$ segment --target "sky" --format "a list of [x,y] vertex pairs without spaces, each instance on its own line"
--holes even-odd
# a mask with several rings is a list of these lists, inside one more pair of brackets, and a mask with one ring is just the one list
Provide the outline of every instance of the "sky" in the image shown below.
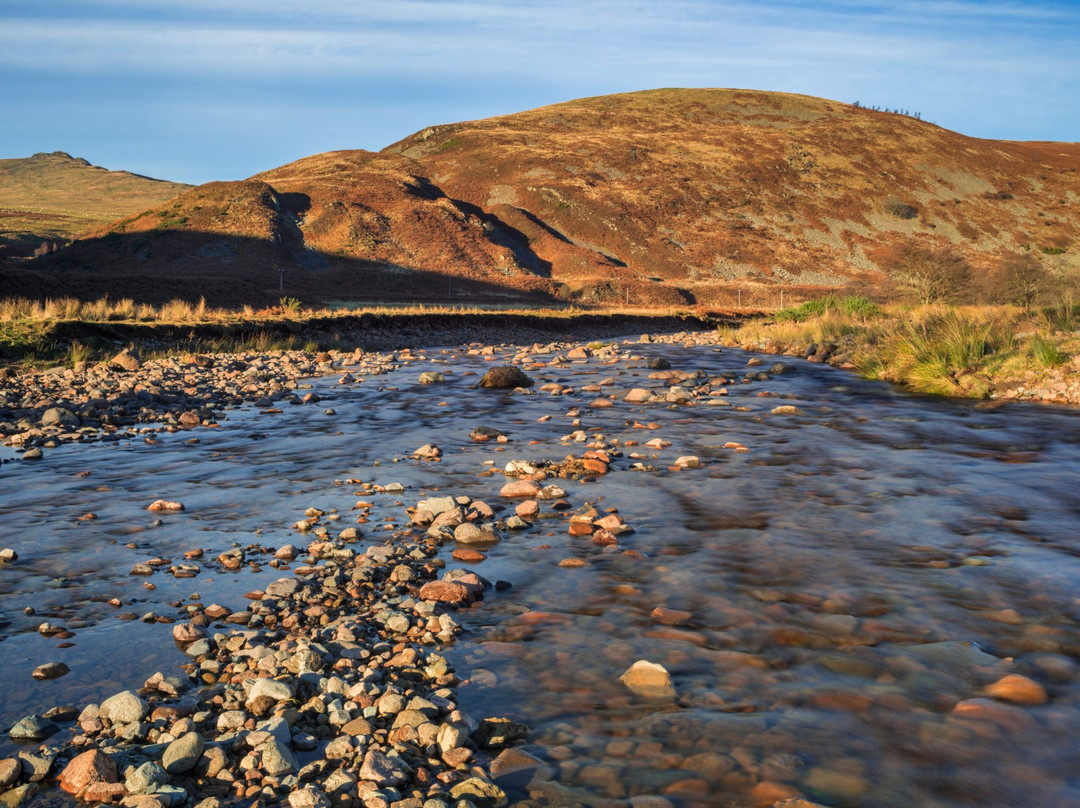
[[730,87],[791,92],[921,113],[922,119],[975,137],[1080,142],[1080,0],[837,0],[821,3],[778,0],[134,0],[0,0],[0,159],[60,150],[105,167],[190,183],[242,178],[318,152],[349,148],[380,149],[429,125],[490,117],[588,96],[665,87]]

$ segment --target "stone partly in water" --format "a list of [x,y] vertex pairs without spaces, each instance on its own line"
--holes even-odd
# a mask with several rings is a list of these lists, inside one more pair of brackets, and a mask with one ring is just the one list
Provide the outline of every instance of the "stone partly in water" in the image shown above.
[[70,672],[70,668],[64,663],[60,662],[49,662],[36,667],[32,673],[32,678],[40,680],[48,680],[57,678]]
[[481,388],[507,388],[530,387],[534,384],[533,380],[517,367],[512,365],[506,365],[493,368],[487,371],[478,383]]
[[29,715],[17,722],[9,731],[10,737],[17,740],[42,740],[56,733],[59,729],[56,724],[49,720],[37,715]]
[[656,699],[672,699],[677,695],[669,673],[662,665],[644,660],[638,660],[620,678],[621,682],[634,693],[645,698]]

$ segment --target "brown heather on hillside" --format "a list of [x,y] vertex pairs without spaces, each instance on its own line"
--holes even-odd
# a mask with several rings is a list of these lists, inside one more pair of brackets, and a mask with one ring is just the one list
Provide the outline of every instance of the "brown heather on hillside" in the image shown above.
[[38,153],[28,158],[0,159],[0,256],[29,256],[44,243],[61,244],[74,238],[87,229],[101,225],[169,199],[190,186],[148,178],[125,171],[110,171],[63,152]]
[[142,298],[157,299],[186,284],[194,296],[212,290],[215,305],[276,299],[283,269],[284,292],[310,302],[335,299],[469,302],[527,297],[597,303],[729,306],[741,289],[744,304],[776,303],[782,287],[792,300],[844,286],[886,290],[895,255],[911,244],[954,252],[968,262],[978,278],[1010,256],[1032,254],[1048,272],[1064,277],[1080,270],[1080,144],[979,141],[916,119],[804,96],[736,90],[658,90],[586,99],[486,120],[430,127],[375,154],[356,150],[315,155],[236,183],[212,183],[187,191],[172,201],[102,229],[89,239],[35,262],[29,270],[101,295],[118,281],[128,297],[142,283]]

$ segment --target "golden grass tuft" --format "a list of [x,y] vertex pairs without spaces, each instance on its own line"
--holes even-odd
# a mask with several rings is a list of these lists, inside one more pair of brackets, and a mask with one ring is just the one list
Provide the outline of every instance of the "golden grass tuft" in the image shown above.
[[1074,308],[1057,306],[1034,312],[1015,306],[903,306],[894,304],[881,307],[880,314],[870,317],[827,306],[802,318],[758,318],[724,333],[728,340],[736,344],[798,354],[812,343],[835,344],[839,353],[864,376],[892,382],[910,390],[934,394],[983,397],[1006,383],[1062,367],[1080,350],[1080,317]]

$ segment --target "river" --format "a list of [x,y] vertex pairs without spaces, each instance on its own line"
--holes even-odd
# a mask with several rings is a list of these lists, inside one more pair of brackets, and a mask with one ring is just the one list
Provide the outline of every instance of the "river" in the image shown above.
[[[389,374],[342,386],[334,376],[309,381],[323,401],[267,415],[252,407],[233,408],[217,429],[147,433],[116,442],[54,448],[42,462],[9,462],[0,467],[0,546],[15,548],[21,558],[0,570],[2,726],[59,704],[83,704],[140,684],[156,670],[172,673],[185,657],[170,639],[170,624],[126,617],[179,617],[192,596],[240,608],[243,594],[283,574],[264,563],[227,571],[212,560],[231,546],[304,544],[293,525],[309,506],[348,515],[357,498],[374,504],[361,542],[381,542],[409,523],[405,508],[434,493],[472,496],[497,506],[508,460],[557,460],[585,450],[574,431],[622,450],[609,473],[592,482],[564,482],[572,507],[615,508],[634,532],[619,536],[619,550],[568,535],[562,518],[539,519],[526,531],[510,532],[470,569],[513,585],[459,613],[466,632],[448,654],[464,680],[458,700],[472,715],[507,715],[531,726],[530,751],[551,765],[558,787],[616,799],[657,793],[686,806],[753,805],[799,794],[828,806],[1074,806],[1080,803],[1080,559],[1080,420],[1073,410],[1025,405],[983,409],[974,403],[912,396],[829,367],[785,359],[789,371],[759,378],[777,359],[709,345],[627,344],[620,359],[571,361],[528,370],[537,383],[530,396],[475,388],[477,374],[517,352],[503,347],[493,358],[430,348]],[[631,387],[663,388],[643,362],[660,355],[677,369],[730,378],[720,405],[626,404]],[[637,698],[618,678],[637,659],[668,668],[678,696],[665,702]],[[984,691],[1010,673],[1024,675],[1048,694],[1044,704],[1013,703]],[[205,550],[195,577],[129,575],[135,563],[166,557],[176,566],[195,547]],[[30,678],[36,664],[64,661],[72,672],[50,682]],[[473,442],[469,433],[479,425],[504,431],[509,443]],[[414,461],[413,450],[431,442],[444,450],[440,463]],[[158,498],[182,501],[185,511],[161,515],[145,509]],[[65,626],[74,636],[65,640],[39,634],[43,621]],[[364,490],[360,483],[404,485],[403,494]],[[696,455],[702,468],[672,469],[675,458]],[[424,370],[444,372],[444,384],[419,385]],[[549,381],[572,389],[564,396],[538,390]],[[615,406],[590,408],[597,396],[610,394]],[[655,437],[671,443],[661,450],[643,446]],[[586,559],[585,566],[559,566],[567,558]],[[3,735],[0,756],[16,747]]]

